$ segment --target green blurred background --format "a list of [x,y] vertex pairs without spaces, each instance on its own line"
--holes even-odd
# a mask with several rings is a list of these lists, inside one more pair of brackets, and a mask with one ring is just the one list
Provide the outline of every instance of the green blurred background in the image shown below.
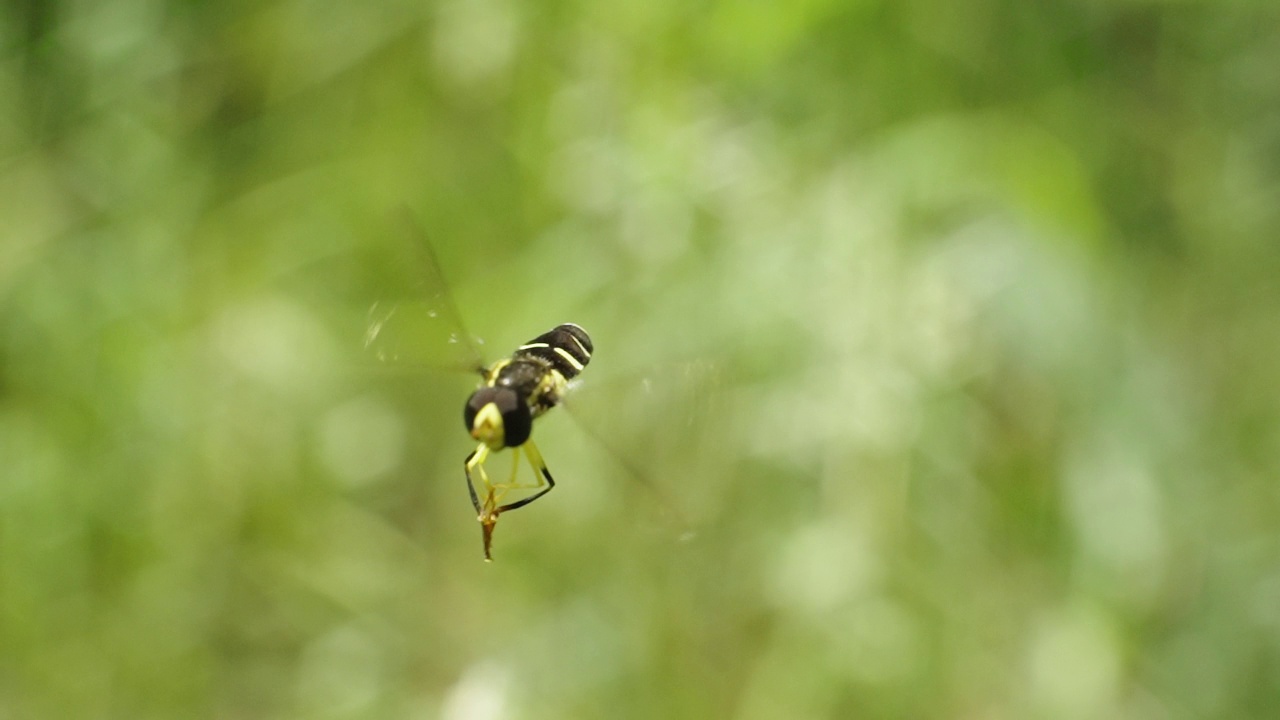
[[[640,2],[25,0],[0,6],[0,718],[142,718],[1264,718],[1280,716],[1280,10],[1272,1]],[[398,340],[421,351],[403,367],[378,366],[362,344],[372,308],[409,307],[424,289],[394,218],[406,206],[427,231],[466,323],[493,359],[562,320],[582,323],[597,342],[578,410],[541,419],[535,435],[559,483],[555,492],[498,525],[494,564],[486,564],[460,470],[471,444],[459,419],[472,378],[440,371],[454,348],[427,333]]]

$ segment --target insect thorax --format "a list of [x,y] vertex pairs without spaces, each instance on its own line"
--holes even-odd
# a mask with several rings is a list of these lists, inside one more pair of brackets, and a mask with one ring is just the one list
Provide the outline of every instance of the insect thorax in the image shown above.
[[531,412],[532,417],[536,418],[557,405],[567,386],[567,380],[551,363],[541,358],[532,356],[519,355],[496,364],[490,369],[491,384],[511,388],[524,398]]

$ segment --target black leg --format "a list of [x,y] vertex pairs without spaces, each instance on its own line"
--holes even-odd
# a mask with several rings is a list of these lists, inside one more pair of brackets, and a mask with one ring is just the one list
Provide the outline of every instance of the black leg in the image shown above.
[[484,461],[484,456],[487,455],[487,447],[482,446],[468,455],[464,461],[464,469],[468,491],[474,507],[477,513],[482,513],[482,506],[474,485],[471,472],[473,466],[480,464]]

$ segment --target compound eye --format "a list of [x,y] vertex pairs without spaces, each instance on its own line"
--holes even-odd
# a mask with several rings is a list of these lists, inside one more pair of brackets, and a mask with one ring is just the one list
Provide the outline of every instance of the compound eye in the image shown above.
[[504,387],[482,387],[473,393],[464,410],[464,421],[468,430],[473,436],[489,444],[491,448],[516,447],[524,444],[531,434],[532,416],[526,403],[514,390]]
[[503,423],[505,432],[504,443],[506,447],[517,447],[522,445],[530,438],[532,422],[532,415],[526,403],[512,391],[511,396],[517,401],[513,407],[503,407],[501,403],[498,408],[502,411]]

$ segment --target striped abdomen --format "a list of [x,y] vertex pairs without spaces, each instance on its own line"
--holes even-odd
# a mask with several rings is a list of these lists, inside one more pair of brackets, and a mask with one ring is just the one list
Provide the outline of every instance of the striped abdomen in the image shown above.
[[534,357],[547,362],[567,380],[571,380],[579,374],[590,361],[593,345],[586,331],[576,324],[566,323],[544,333],[518,348],[513,355],[513,361],[525,357]]

